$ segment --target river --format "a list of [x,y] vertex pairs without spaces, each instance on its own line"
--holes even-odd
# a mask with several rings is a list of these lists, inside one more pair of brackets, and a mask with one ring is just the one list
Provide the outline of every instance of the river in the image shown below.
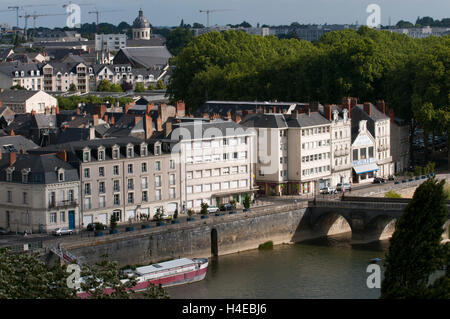
[[369,289],[366,284],[367,277],[371,274],[366,272],[369,260],[376,257],[383,258],[388,248],[388,241],[382,241],[371,244],[354,246],[350,245],[350,234],[344,234],[302,243],[287,245],[278,245],[268,250],[253,250],[211,258],[209,267],[205,280],[196,283],[167,288],[170,297],[177,299],[231,299],[236,298],[251,299],[258,298],[265,299],[320,298],[354,298],[371,299],[380,297],[380,289],[375,288]]

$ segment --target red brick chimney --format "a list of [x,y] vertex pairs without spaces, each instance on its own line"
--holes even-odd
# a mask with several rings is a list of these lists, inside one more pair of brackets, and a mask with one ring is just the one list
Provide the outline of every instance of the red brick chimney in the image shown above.
[[203,118],[209,118],[209,113],[205,112],[203,114]]
[[62,150],[56,153],[57,157],[66,162],[67,162],[67,154],[66,150]]
[[10,152],[9,155],[9,166],[11,166],[15,163],[16,159],[16,153],[14,152]]
[[325,104],[324,107],[324,114],[325,118],[326,118],[331,121],[332,119],[332,109],[330,104]]
[[107,124],[109,120],[109,118],[107,114],[106,113],[104,116],[104,120]]
[[162,130],[162,120],[160,116],[159,115],[156,121],[156,128],[158,132],[161,132]]
[[371,103],[369,102],[364,102],[363,108],[366,113],[370,116],[371,116]]
[[388,115],[390,119],[391,122],[394,122],[394,116],[395,118],[394,110],[390,108],[388,110]]
[[98,114],[94,114],[92,115],[93,125],[96,126],[97,126],[99,121]]
[[36,113],[36,111],[34,110],[33,111],[32,109],[31,114],[33,117]]
[[234,119],[235,122],[238,123],[241,121],[241,116],[239,114],[235,114]]
[[51,106],[51,113],[49,114],[56,115],[56,106]]
[[23,148],[22,149],[21,148],[19,152],[22,156],[25,152]]
[[128,103],[124,105],[124,109],[123,113],[126,114],[127,114],[129,109],[131,106],[132,105]]
[[151,111],[154,106],[153,104],[148,103],[146,107],[146,114],[150,115]]
[[349,98],[351,99],[350,104],[351,108],[352,107],[356,106],[358,101],[357,102],[357,98],[353,97]]
[[342,100],[342,106],[341,104],[342,109],[347,109],[348,113],[347,113],[349,118],[350,117],[351,103],[351,98],[347,97],[344,97]]
[[185,115],[185,103],[182,101],[177,101],[176,104],[176,115],[180,117],[184,117]]
[[386,108],[385,101],[383,100],[378,100],[376,106],[377,104],[377,109],[384,114],[386,114]]
[[14,130],[11,130],[9,134],[11,136],[15,136],[15,134]]
[[227,111],[227,116],[226,114],[227,119],[231,119],[232,118],[231,113],[230,111]]
[[172,122],[168,121],[166,121],[165,126],[165,136],[167,137],[170,133],[172,130]]
[[79,115],[81,114],[81,112],[80,108],[77,108],[76,110],[76,114]]
[[114,125],[115,123],[115,117],[113,116],[111,116],[110,121],[110,125]]
[[149,114],[145,114],[145,138],[148,139],[150,138],[153,132],[152,123],[152,119]]
[[59,106],[56,106],[56,114],[59,114],[60,112]]
[[272,113],[277,113],[277,111],[276,106],[273,106],[272,111]]

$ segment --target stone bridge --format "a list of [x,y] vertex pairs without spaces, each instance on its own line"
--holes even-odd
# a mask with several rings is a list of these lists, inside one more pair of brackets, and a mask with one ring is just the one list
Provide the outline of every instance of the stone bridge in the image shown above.
[[[367,197],[347,197],[340,200],[313,200],[308,202],[308,208],[299,224],[299,235],[306,230],[310,231],[309,237],[321,237],[351,231],[352,235],[352,243],[363,243],[386,239],[390,237],[395,229],[395,223],[401,216],[410,199],[394,199]],[[450,213],[445,228],[444,238],[448,239]],[[447,207],[450,208],[450,202],[447,202]]]

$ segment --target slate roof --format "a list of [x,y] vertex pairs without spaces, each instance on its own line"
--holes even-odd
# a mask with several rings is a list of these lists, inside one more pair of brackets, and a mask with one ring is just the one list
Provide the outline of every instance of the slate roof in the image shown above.
[[324,125],[330,124],[331,122],[318,112],[310,112],[310,114],[304,113],[300,113],[298,114],[298,118],[293,117],[295,116],[290,116],[287,118],[287,122],[289,127],[306,127]]
[[41,70],[42,66],[41,64],[37,63],[22,63],[15,61],[17,62],[5,63],[0,64],[0,72],[5,74],[11,77],[15,77],[15,72],[18,71],[20,77],[20,72],[22,71],[29,77],[31,76],[31,72],[33,69],[34,73],[33,77],[40,77],[42,74],[38,76],[35,71],[40,70]]
[[124,63],[124,60],[126,60],[134,66],[132,67],[138,67],[151,68],[155,66],[164,66],[168,64],[169,60],[172,56],[165,46],[150,46],[148,47],[128,47],[120,49],[114,59],[114,64],[119,63]]
[[40,91],[34,90],[12,90],[8,89],[0,93],[0,100],[4,103],[22,103],[24,102]]
[[229,111],[232,114],[242,111],[246,110],[254,112],[260,107],[273,109],[273,107],[276,107],[277,112],[281,112],[286,111],[294,105],[298,105],[298,103],[292,102],[262,102],[234,101],[206,101],[201,107],[196,110],[195,115],[201,116],[204,113],[217,113],[224,117]]
[[[55,154],[16,154],[16,160],[12,166],[15,168],[12,175],[12,181],[18,183],[22,183],[22,169],[30,169],[30,172],[28,176],[28,184],[48,184],[59,183],[57,173],[57,168],[64,168],[64,181],[66,182],[79,181],[78,170],[66,162],[57,157]],[[5,157],[0,160],[0,181],[6,181],[6,170],[9,166],[9,157]]]
[[247,127],[266,128],[286,128],[288,127],[287,123],[283,114],[276,113],[272,113],[260,114],[250,114],[245,117],[239,124]]
[[[0,149],[2,153],[19,152],[20,150],[29,151],[27,150],[37,149],[39,146],[32,141],[24,137],[19,135],[14,135],[16,136],[0,136]],[[9,146],[11,145],[12,147]]]

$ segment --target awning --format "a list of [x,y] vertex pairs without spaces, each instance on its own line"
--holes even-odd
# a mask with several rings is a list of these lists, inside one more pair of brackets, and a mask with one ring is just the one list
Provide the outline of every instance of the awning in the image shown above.
[[365,173],[370,172],[371,172],[375,171],[379,169],[376,163],[372,163],[368,164],[355,166],[353,168],[357,175]]

